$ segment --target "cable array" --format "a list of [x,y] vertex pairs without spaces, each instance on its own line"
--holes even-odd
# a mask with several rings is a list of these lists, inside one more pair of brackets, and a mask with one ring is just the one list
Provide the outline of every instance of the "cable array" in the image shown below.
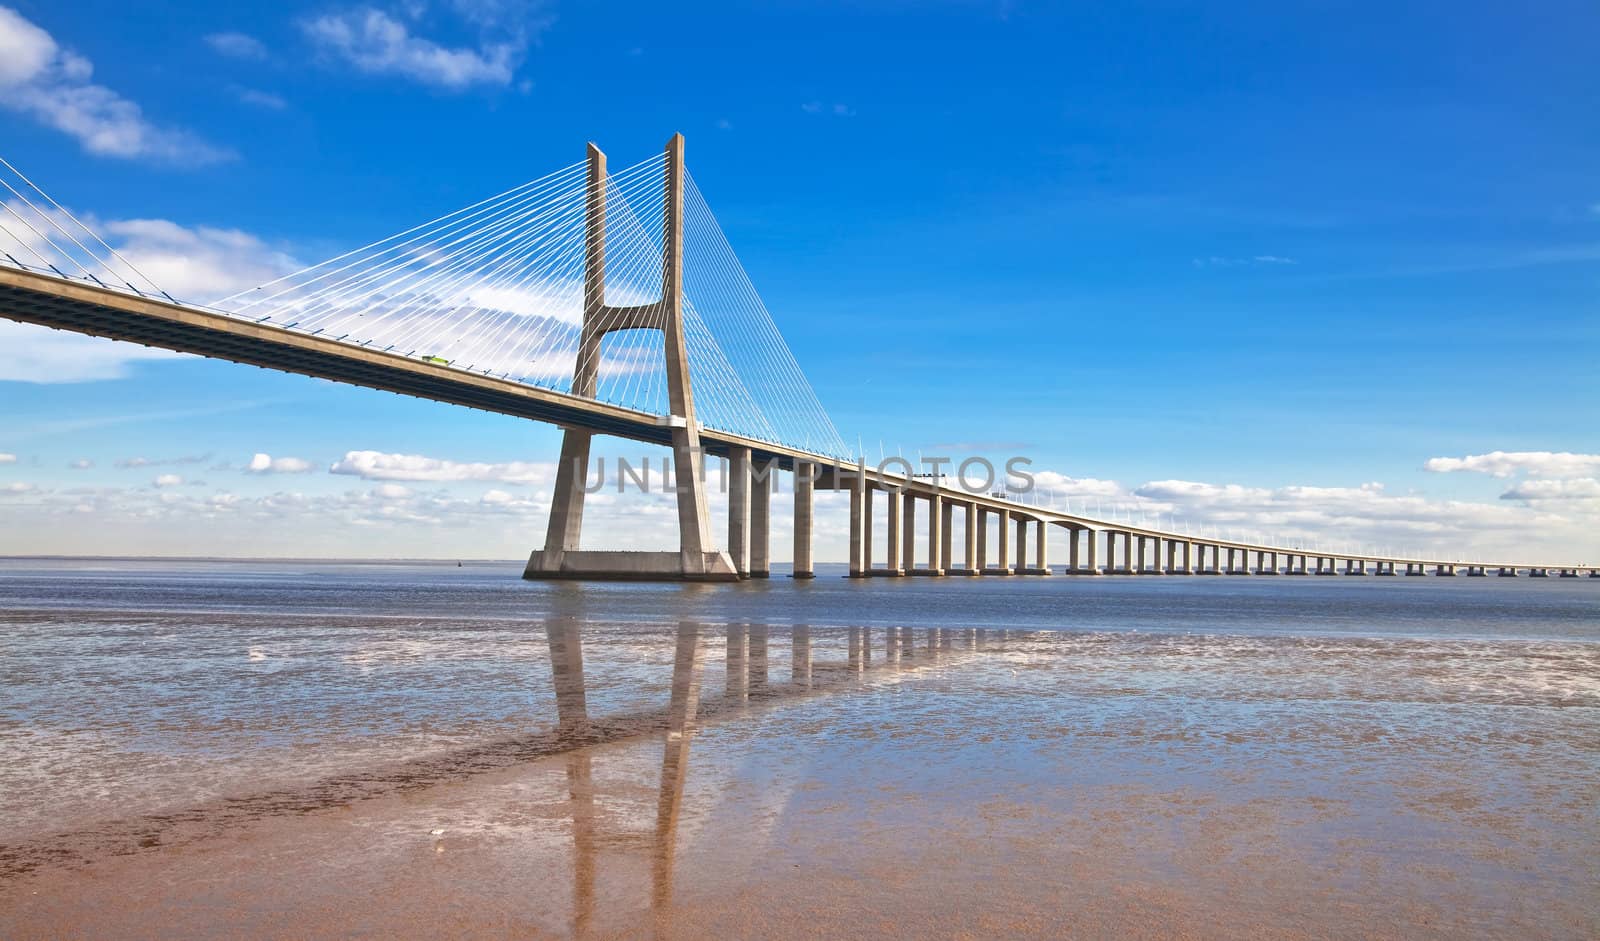
[[2,156],[0,159],[0,189],[0,237],[0,260],[18,268],[52,274],[66,279],[86,281],[107,288],[172,299],[154,281]]
[[732,431],[847,460],[853,456],[820,402],[692,176],[685,173],[685,291],[694,315],[685,320],[699,320],[724,356],[728,375],[743,378],[742,390],[749,400],[737,403],[735,415],[759,415],[767,431],[749,427],[726,427]]
[[[586,279],[587,163],[575,163],[420,225],[204,306],[239,318],[593,399],[657,416],[669,413],[663,334],[655,329],[621,329],[623,309],[654,304],[661,299],[667,199],[665,153],[605,176],[604,279]],[[692,178],[685,173],[683,325],[697,420],[709,428],[843,458],[850,455]],[[2,158],[4,262],[32,270],[173,300],[121,254]],[[584,347],[584,319],[586,310],[598,311],[599,343]],[[594,388],[574,389],[575,376],[592,375]]]

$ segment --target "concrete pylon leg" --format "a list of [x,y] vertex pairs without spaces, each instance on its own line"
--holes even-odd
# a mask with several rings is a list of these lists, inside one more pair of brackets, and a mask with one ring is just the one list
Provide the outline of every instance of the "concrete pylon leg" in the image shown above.
[[1080,552],[1079,545],[1081,532],[1078,528],[1068,527],[1068,574],[1080,574]]
[[795,471],[793,540],[793,578],[805,579],[814,577],[813,549],[815,466],[809,462],[797,462]]
[[1013,564],[1017,574],[1024,574],[1026,567],[1027,532],[1028,524],[1026,520],[1018,518],[1015,523],[1015,558]]
[[898,573],[902,570],[901,557],[901,517],[903,512],[904,494],[900,489],[886,488],[885,493],[888,503],[886,530],[886,568],[889,573]]
[[978,539],[982,524],[975,504],[970,502],[965,504],[964,515],[964,546],[963,565],[968,574],[976,574],[982,565],[977,561],[978,557],[977,551]]
[[938,520],[938,532],[936,540],[934,533],[930,530],[930,558],[937,574],[943,575],[952,567],[953,529],[953,515],[954,505],[942,496],[936,494],[932,500],[938,509],[930,514],[930,527],[934,520]]
[[1048,526],[1044,520],[1036,520],[1034,524],[1035,530],[1035,568],[1042,574],[1049,574],[1048,539]]
[[751,453],[749,448],[735,447],[729,449],[728,465],[729,479],[728,504],[728,551],[737,572],[742,576],[748,576],[750,569],[751,506],[750,499],[751,477]]
[[749,550],[750,558],[749,575],[756,578],[769,578],[771,569],[771,496],[778,467],[776,459],[764,459],[753,463],[750,497],[751,516]]
[[916,568],[915,551],[915,538],[916,498],[908,488],[903,494],[901,543],[903,571],[909,576]]
[[1087,563],[1085,574],[1094,575],[1100,574],[1097,559],[1097,546],[1098,534],[1096,530],[1089,529],[1085,531]]
[[[983,574],[988,566],[988,511],[979,506],[976,511],[976,547],[975,551],[976,565],[971,567],[978,574]],[[968,520],[970,525],[973,518],[973,514],[969,512]],[[973,537],[969,536],[969,549],[972,545],[970,541]]]
[[1010,567],[1008,538],[1010,534],[1011,515],[1009,510],[1003,508],[998,511],[997,546],[997,569],[1004,574],[1009,573]]
[[566,553],[579,551],[592,434],[588,432],[570,428],[564,430],[561,456],[555,483],[543,562],[549,568],[559,571]]
[[866,511],[863,521],[863,538],[862,542],[863,564],[864,573],[870,575],[873,568],[873,561],[874,539],[873,534],[875,519],[875,489],[869,483],[865,491],[866,503]]
[[849,538],[850,557],[849,562],[849,574],[853,577],[859,577],[866,574],[866,559],[865,544],[867,537],[867,529],[866,522],[871,510],[866,485],[866,469],[863,461],[851,475],[850,529]]

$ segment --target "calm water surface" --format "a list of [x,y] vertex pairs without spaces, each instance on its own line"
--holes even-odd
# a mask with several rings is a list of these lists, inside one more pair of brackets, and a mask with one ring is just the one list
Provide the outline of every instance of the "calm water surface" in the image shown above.
[[1041,578],[854,581],[834,576],[722,586],[525,584],[516,564],[184,563],[7,560],[0,571],[0,936],[406,933],[663,936],[854,934],[858,928],[909,935],[1160,936],[1181,925],[1194,936],[1594,936],[1600,875],[1600,580],[1435,578]]

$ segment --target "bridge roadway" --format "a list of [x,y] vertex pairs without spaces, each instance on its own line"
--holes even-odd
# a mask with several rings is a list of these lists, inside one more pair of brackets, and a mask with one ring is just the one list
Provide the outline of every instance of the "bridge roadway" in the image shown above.
[[[1600,567],[1504,561],[1473,562],[1366,555],[1261,544],[1175,533],[1077,515],[885,471],[860,485],[850,467],[840,468],[832,457],[708,428],[700,432],[705,453],[787,471],[811,466],[816,488],[852,491],[852,575],[1049,574],[1047,526],[1068,529],[1072,574],[1279,574],[1278,558],[1285,557],[1284,574],[1333,574],[1344,560],[1346,573],[1394,574],[1403,565],[1408,573],[1452,575],[1461,567],[1471,574],[1600,575]],[[34,271],[0,266],[0,316],[23,322],[299,374],[555,424],[656,445],[671,446],[671,422],[659,416],[401,354]],[[881,568],[872,563],[873,492],[889,494],[887,558]],[[930,506],[927,559],[939,564],[915,567],[911,520],[919,500]],[[796,519],[796,556],[802,575],[810,572],[810,487],[800,480],[796,490],[805,491],[805,520]],[[953,566],[949,521],[956,507],[967,513],[965,568]],[[1028,528],[1034,529],[1032,568],[1023,564]],[[990,566],[988,519],[1000,519]],[[1010,524],[1016,522],[1017,565],[1010,560]],[[766,521],[756,518],[755,544],[765,542]]]

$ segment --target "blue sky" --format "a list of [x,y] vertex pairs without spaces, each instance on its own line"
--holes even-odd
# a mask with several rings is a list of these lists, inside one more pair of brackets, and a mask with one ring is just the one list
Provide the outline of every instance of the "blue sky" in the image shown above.
[[[1600,434],[1600,187],[1594,4],[1269,4],[798,3],[665,5],[498,2],[215,4],[12,3],[0,21],[0,153],[197,298],[376,239],[579,159],[592,138],[623,165],[654,153],[673,130],[686,133],[691,170],[844,437],[889,451],[1027,453],[1063,493],[1216,525],[1381,546],[1600,558]],[[170,358],[0,324],[11,362],[0,367],[0,488],[8,488],[0,552],[519,556],[544,531],[538,474],[461,468],[554,460],[556,433],[541,426],[220,363]],[[330,471],[355,450],[439,460],[445,470],[407,480]],[[597,540],[643,513],[666,539],[664,507],[624,502],[594,530]],[[257,453],[294,460],[265,474],[242,471]]]

